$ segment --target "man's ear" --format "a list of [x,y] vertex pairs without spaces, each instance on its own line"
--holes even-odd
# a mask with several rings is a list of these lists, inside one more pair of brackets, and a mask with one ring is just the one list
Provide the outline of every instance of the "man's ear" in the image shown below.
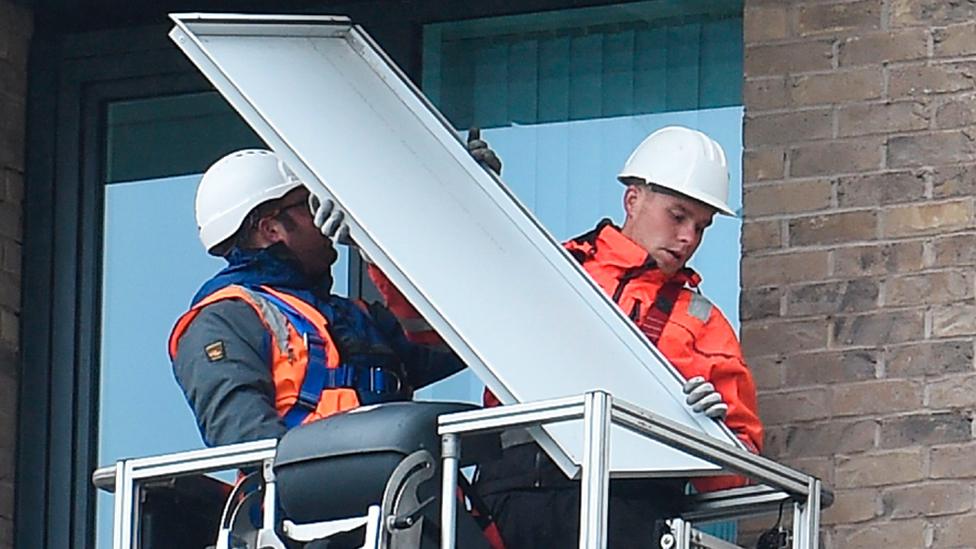
[[623,206],[627,217],[632,217],[636,211],[637,205],[643,193],[643,189],[638,185],[628,185],[623,197]]
[[269,216],[260,218],[257,223],[255,229],[256,236],[261,240],[264,247],[283,241],[285,238],[285,232],[283,224],[273,217]]

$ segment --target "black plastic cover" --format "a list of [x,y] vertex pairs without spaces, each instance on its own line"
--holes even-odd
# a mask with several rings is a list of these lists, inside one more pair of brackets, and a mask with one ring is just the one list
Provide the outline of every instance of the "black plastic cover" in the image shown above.
[[[437,433],[437,417],[443,414],[477,409],[475,405],[460,403],[428,402],[397,402],[362,407],[293,429],[282,438],[278,446],[274,467],[278,488],[279,500],[286,517],[298,523],[313,522],[364,515],[369,505],[380,503],[388,479],[402,459],[420,449],[430,451],[439,470],[440,438]],[[468,445],[473,452],[464,452],[468,456],[497,448],[497,436],[465,438],[462,447]],[[423,496],[437,494],[435,483],[429,481],[424,485]]]

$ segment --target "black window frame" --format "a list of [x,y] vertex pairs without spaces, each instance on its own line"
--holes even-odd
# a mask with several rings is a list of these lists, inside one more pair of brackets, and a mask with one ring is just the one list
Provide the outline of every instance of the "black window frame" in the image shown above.
[[96,497],[90,478],[96,464],[98,444],[99,341],[103,232],[105,113],[110,101],[208,91],[211,86],[177,54],[166,40],[166,27],[142,28],[36,38],[31,58],[28,103],[28,138],[24,209],[24,249],[21,375],[20,379],[15,531],[17,548],[89,547],[93,544]]

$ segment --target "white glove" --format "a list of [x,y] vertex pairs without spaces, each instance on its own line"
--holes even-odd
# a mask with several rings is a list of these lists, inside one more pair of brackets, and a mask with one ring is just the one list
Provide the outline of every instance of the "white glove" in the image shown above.
[[335,202],[331,199],[320,200],[315,194],[309,194],[309,207],[313,214],[313,224],[319,229],[322,234],[338,244],[342,244],[357,251],[364,262],[368,264],[373,263],[366,253],[350,238],[348,225],[343,223],[344,215],[342,211],[335,207]]
[[315,194],[309,194],[309,206],[310,210],[313,214],[313,222],[323,235],[329,238],[335,243],[350,246],[355,245],[349,235],[349,230],[347,225],[343,223],[344,217],[344,213],[335,206],[335,202],[331,199],[320,200]]
[[696,376],[686,381],[683,387],[683,392],[687,395],[686,399],[686,403],[691,406],[694,411],[703,413],[708,417],[714,419],[724,419],[728,412],[728,406],[724,401],[721,395],[714,387],[711,383],[706,381],[704,377],[700,376]]

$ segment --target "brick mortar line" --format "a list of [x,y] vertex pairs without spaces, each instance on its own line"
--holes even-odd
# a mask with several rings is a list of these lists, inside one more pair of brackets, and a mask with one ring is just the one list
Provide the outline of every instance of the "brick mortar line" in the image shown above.
[[[957,167],[961,167],[969,168],[976,167],[976,162],[968,161],[964,163],[940,164],[931,164],[891,167],[884,165],[862,171],[838,172],[831,172],[818,175],[791,175],[781,178],[759,179],[754,182],[788,182],[792,180],[809,179],[817,177],[825,178],[848,177],[866,175],[872,175],[899,170],[932,169]],[[744,188],[752,185],[754,181],[745,181]],[[788,149],[781,149],[785,152],[795,150],[795,146]],[[856,138],[836,141],[859,141]],[[888,143],[878,143],[882,147],[887,147]],[[887,155],[882,155],[882,160],[885,160]],[[789,161],[789,155],[786,155],[786,160]],[[758,149],[752,149],[747,152],[755,151]]]
[[[882,352],[887,348],[913,344],[946,343],[958,342],[957,338],[962,337],[967,339],[967,336],[952,335],[939,338],[933,338],[903,341],[886,345],[872,347],[870,348]],[[837,353],[843,353],[863,351],[867,348],[862,344],[852,344],[851,346],[840,348],[821,348],[812,352]],[[785,355],[788,351],[758,355],[753,355],[748,352],[748,345],[743,345],[748,360],[775,359],[789,360]],[[888,377],[890,378],[875,378],[878,379],[902,379],[900,378]],[[794,319],[787,319],[791,321]]]
[[[743,84],[751,81],[760,79],[765,80],[776,78],[785,78],[788,85],[791,78],[821,76],[842,75],[856,73],[877,73],[883,77],[886,67],[881,65],[854,65],[843,67],[833,67],[826,69],[820,69],[775,73],[751,74],[744,74]],[[929,66],[930,64],[920,65],[918,66]],[[931,60],[926,57],[926,61]]]
[[785,219],[790,220],[801,220],[828,215],[867,212],[885,213],[895,209],[931,205],[941,200],[946,201],[963,201],[970,197],[969,195],[961,195],[957,197],[943,199],[927,198],[923,201],[901,202],[895,202],[876,207],[854,206],[824,206],[807,210],[802,215],[798,212],[784,214],[766,213],[750,215],[749,222],[761,222]]
[[[893,239],[890,238],[866,241],[862,240],[845,242],[840,244],[797,246],[785,246],[781,248],[758,248],[750,250],[744,250],[742,258],[760,257],[764,258],[772,256],[803,253],[807,252],[838,251],[862,247],[875,248],[883,246],[908,243],[914,240],[929,239],[936,237],[942,237],[944,235],[920,234]],[[958,236],[971,236],[974,230],[967,230],[962,232],[946,233],[944,237],[948,238]],[[973,264],[959,265],[968,266]]]
[[816,111],[823,111],[834,110],[833,104],[826,106],[808,105],[796,106],[796,108],[790,109],[785,108],[777,109],[768,109],[764,111],[754,111],[746,110],[744,116],[744,121],[756,118],[758,112],[759,116],[764,116],[768,112],[775,114],[789,114]]
[[[964,202],[976,203],[976,195],[961,195],[950,197],[926,199],[922,201],[886,204],[875,206],[858,206],[842,207],[814,212],[807,214],[797,212],[789,214],[758,215],[754,217],[742,218],[754,221],[763,221],[783,219],[797,220],[810,219],[823,216],[825,211],[829,214],[864,213],[884,213],[899,209],[921,206],[936,206]],[[971,229],[976,229],[975,224]]]
[[[743,79],[744,84],[749,82],[779,79],[789,80],[791,78],[823,75],[842,74],[857,72],[873,72],[869,69],[879,69],[883,74],[893,70],[915,67],[932,67],[941,65],[957,63],[961,64],[973,62],[976,58],[976,53],[965,55],[931,55],[927,54],[923,57],[917,57],[902,59],[895,59],[883,61],[879,64],[875,63],[851,64],[840,65],[827,69],[817,69],[800,71],[754,74],[744,74]],[[841,41],[834,41],[839,45]],[[822,39],[815,42],[822,42]]]
[[[857,142],[870,137],[883,147],[890,147],[890,140],[904,137],[933,136],[941,134],[966,134],[965,130],[971,129],[974,124],[962,124],[958,126],[946,127],[942,126],[911,129],[881,131],[874,133],[869,133],[828,138],[815,138],[793,141],[786,143],[762,143],[752,144],[742,149],[743,155],[747,153],[778,151],[788,152],[802,148],[808,144],[821,144],[825,140],[835,141],[841,144]],[[941,164],[928,164],[894,167],[888,167],[851,173],[871,173],[881,171],[897,171],[913,169],[936,168],[942,168],[948,166],[966,166],[976,164],[975,160],[965,160]],[[835,105],[829,109],[824,106],[816,106],[802,112],[818,110],[822,111],[831,110],[834,116],[845,107],[856,106],[876,106],[861,102],[859,103],[824,104],[821,105]],[[916,100],[883,101],[879,105],[910,103],[920,103]],[[833,175],[844,175],[852,172],[842,172],[838,173],[830,172],[819,177],[826,177]],[[801,111],[783,111],[772,114],[787,114]],[[948,101],[939,106],[949,105],[953,103]],[[974,96],[975,89],[966,96]],[[817,176],[799,176],[799,178],[809,178]],[[958,99],[972,99],[972,97],[966,97]],[[747,117],[743,122],[750,122]],[[886,139],[877,139],[882,136]],[[934,120],[933,116],[928,120]]]
[[[927,107],[935,106],[926,102],[924,98],[913,96],[904,96],[896,98],[890,98],[851,100],[843,102],[817,103],[806,105],[787,106],[780,108],[753,110],[745,110],[744,120],[770,115],[790,114],[794,113],[821,110],[831,110],[838,112],[843,109],[858,106],[882,106],[909,103],[921,104]],[[971,90],[952,92],[957,94],[970,96],[976,93],[976,88]],[[920,130],[903,130],[903,132],[914,132]],[[951,102],[947,101],[942,104],[948,104]],[[837,140],[843,140],[846,138],[842,137]]]
[[[965,379],[976,379],[976,371],[967,373],[943,374],[937,377],[920,379],[912,378],[879,378],[838,382],[823,385],[824,388],[833,388],[840,386],[847,388],[861,386],[865,387],[873,385],[890,385],[894,383],[909,385],[925,390],[934,385],[948,382],[959,381]],[[928,411],[949,412],[967,408],[965,406],[951,406],[935,407],[927,404],[924,409]],[[903,415],[905,411],[899,412],[883,412],[869,417],[882,418],[893,415]],[[867,413],[846,414],[859,416],[870,415]]]
[[[812,285],[863,280],[868,279],[881,279],[881,282],[886,282],[890,279],[895,279],[924,276],[936,274],[960,272],[971,272],[975,263],[962,266],[942,266],[927,268],[915,271],[872,274],[866,274],[861,276],[851,275],[840,275],[832,274],[827,277],[813,281],[799,280],[759,286],[751,286],[745,290],[761,289],[769,287],[788,289],[793,289],[797,287],[807,287]],[[774,256],[762,256],[766,257],[776,257]]]
[[[833,183],[838,177],[830,175],[823,176],[795,177],[789,179],[769,180],[760,180],[747,183],[744,189],[758,188],[779,185],[787,185],[795,183],[802,183],[827,181]],[[863,177],[893,176],[907,173],[916,177],[929,175],[929,168],[891,168],[886,170],[871,172],[864,172]],[[969,166],[959,165],[960,168]],[[976,161],[972,163],[976,166]],[[972,195],[964,195],[968,197]]]
[[[930,40],[935,31],[941,31],[953,26],[963,26],[970,23],[964,22],[938,26],[919,25],[915,26],[904,26],[892,28],[872,28],[850,27],[838,30],[828,30],[804,34],[795,34],[780,38],[772,38],[753,40],[747,37],[742,38],[744,50],[768,47],[801,45],[805,44],[830,42],[832,46],[838,46],[854,38],[873,38],[877,36],[889,36],[921,30]],[[832,54],[832,60],[840,60],[835,50]],[[926,58],[934,57],[933,53],[927,50]],[[837,64],[837,68],[844,67]]]
[[[832,422],[839,420],[846,422],[856,422],[850,420],[876,420],[880,422],[922,416],[947,415],[964,416],[963,412],[969,411],[964,407],[956,407],[952,408],[926,408],[898,411],[872,415],[868,414],[846,415],[839,415],[832,412],[828,417],[822,419],[828,419]],[[932,448],[927,444],[913,444],[906,446],[902,446],[888,449],[912,448],[916,447],[923,448]],[[962,443],[968,443],[975,440],[971,438]],[[861,451],[860,453],[867,453],[870,451]],[[767,392],[763,394],[775,394]],[[883,447],[877,447],[879,450]]]

